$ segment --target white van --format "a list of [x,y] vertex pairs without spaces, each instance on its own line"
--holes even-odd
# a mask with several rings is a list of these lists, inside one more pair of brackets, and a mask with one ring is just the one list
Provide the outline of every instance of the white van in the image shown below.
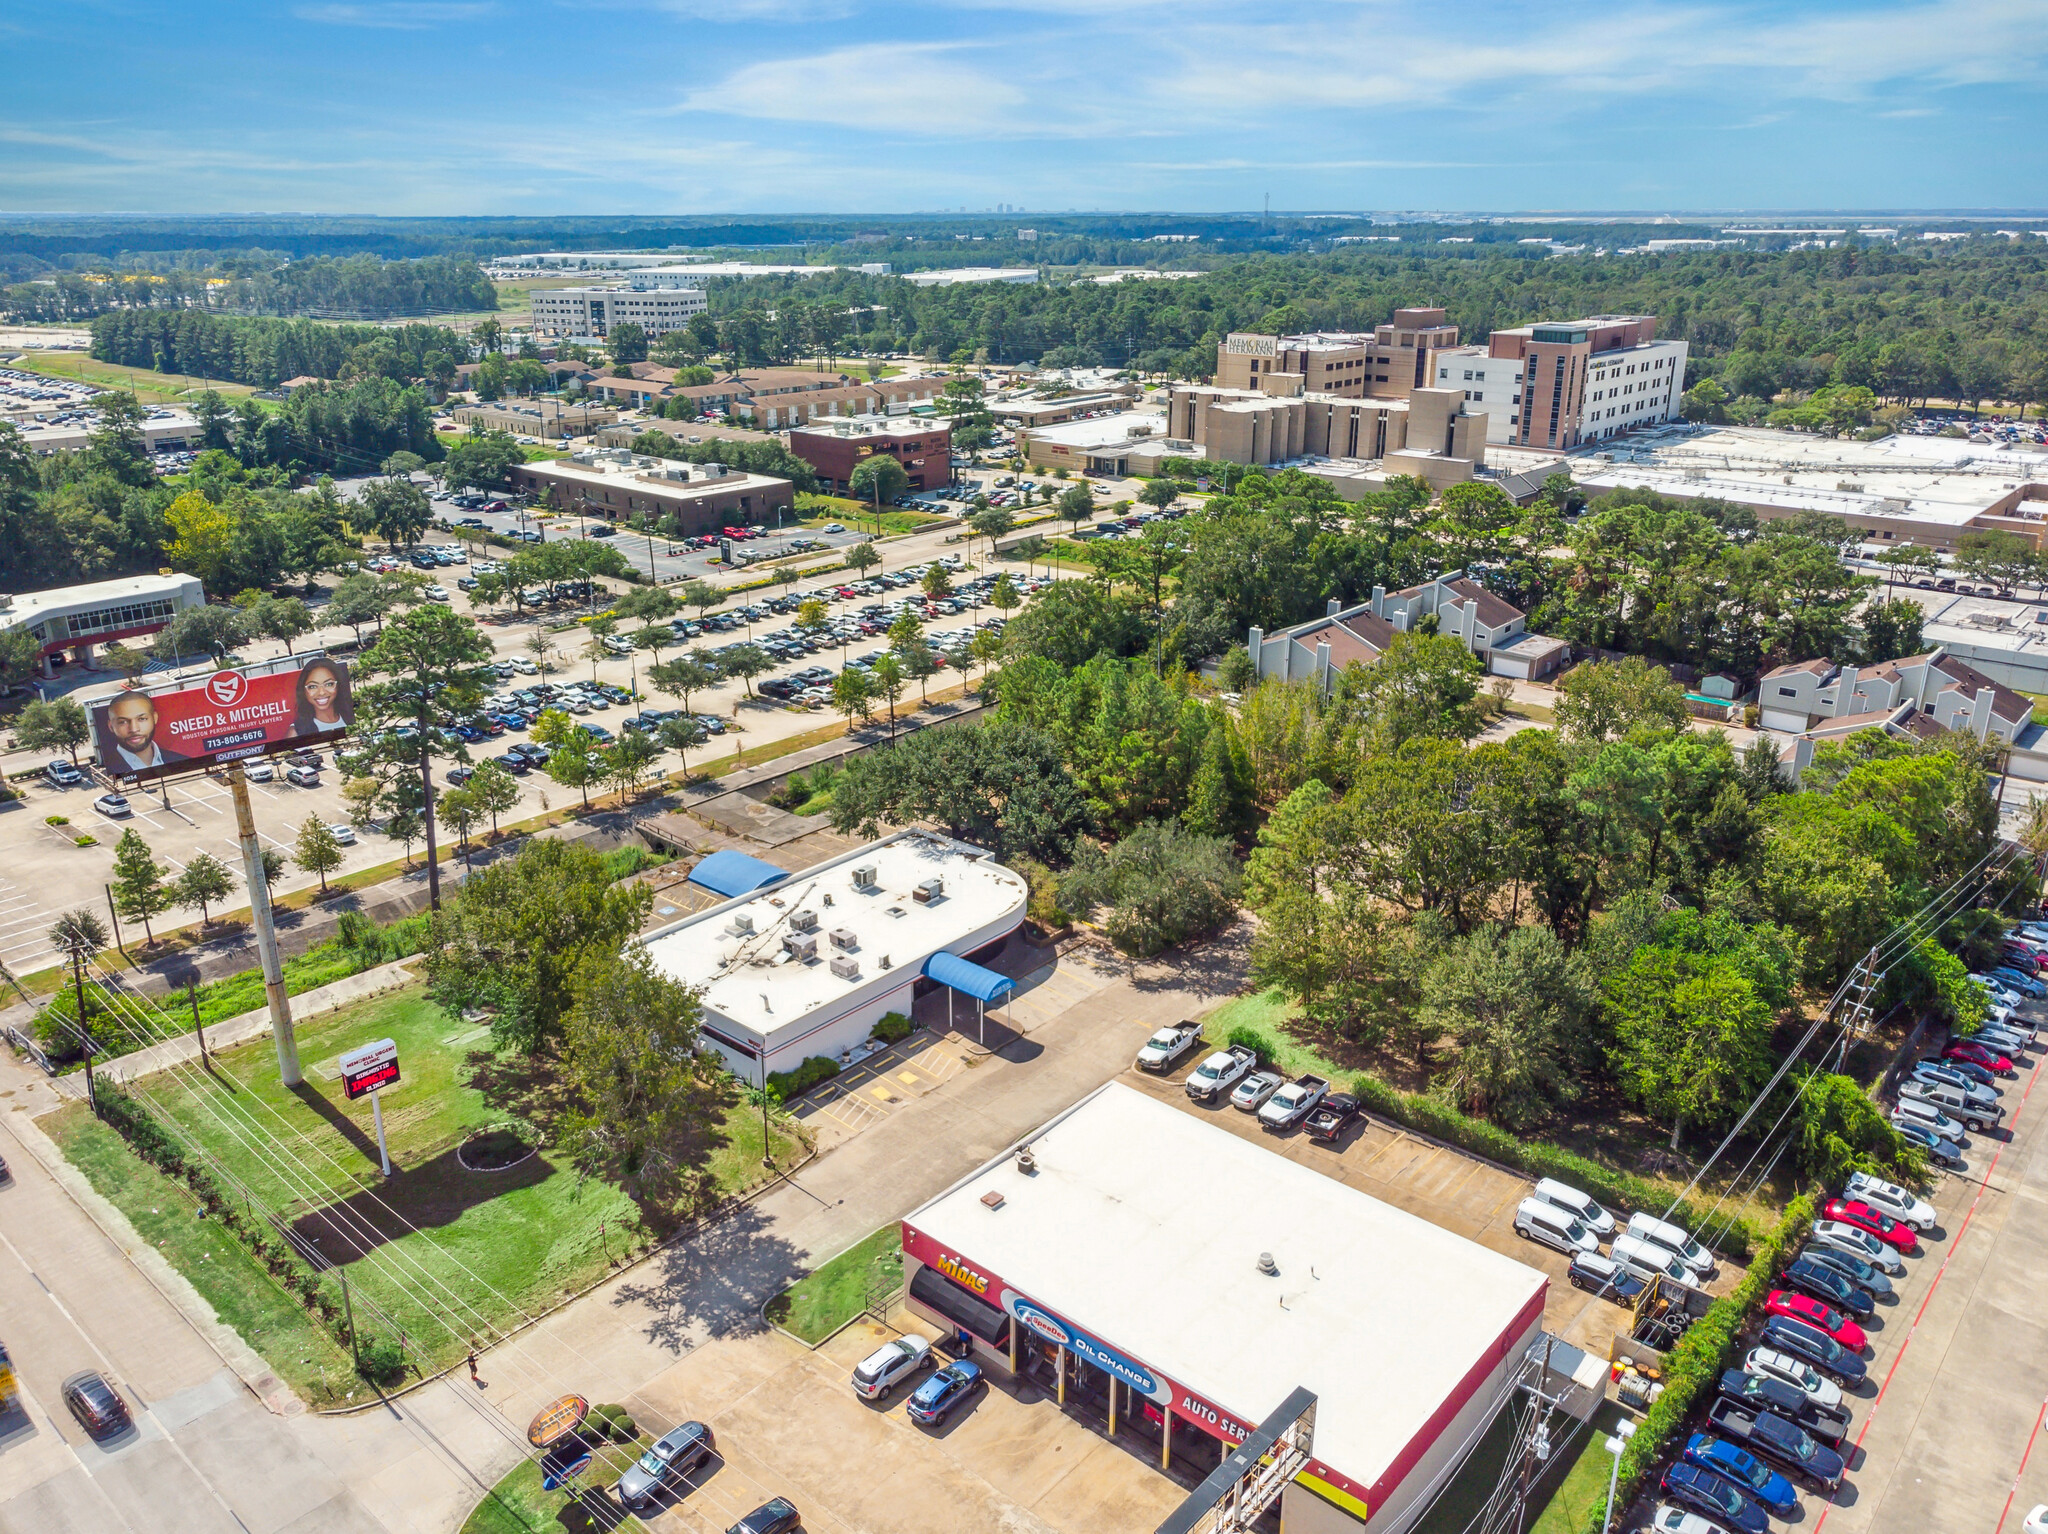
[[1616,1237],[1610,1249],[1610,1257],[1631,1274],[1649,1283],[1660,1277],[1667,1277],[1689,1285],[1697,1284],[1696,1275],[1670,1251],[1652,1242],[1623,1234]]
[[1531,1197],[1519,1203],[1513,1226],[1518,1235],[1569,1255],[1597,1253],[1598,1239],[1569,1212],[1545,1201]]
[[1536,1183],[1532,1197],[1569,1213],[1598,1237],[1606,1238],[1616,1234],[1617,1224],[1614,1215],[1588,1195],[1575,1188],[1552,1179],[1544,1178]]
[[1646,1213],[1638,1212],[1630,1217],[1626,1228],[1629,1235],[1665,1248],[1675,1254],[1684,1265],[1703,1279],[1709,1278],[1715,1273],[1716,1263],[1712,1254],[1680,1227],[1657,1219]]

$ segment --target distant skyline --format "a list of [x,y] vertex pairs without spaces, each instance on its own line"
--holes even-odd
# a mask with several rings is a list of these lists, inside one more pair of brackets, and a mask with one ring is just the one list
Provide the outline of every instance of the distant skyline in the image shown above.
[[1296,209],[1556,210],[1559,218],[1636,210],[1717,210],[1718,216],[1996,211],[2047,205],[2048,0],[1802,0],[1710,7],[1694,3],[1424,6],[1412,0],[1281,0],[1257,6],[1182,0],[508,0],[215,0],[204,6],[80,0],[0,12],[8,66],[0,112],[0,212],[464,214],[905,213],[953,209],[1246,211]]

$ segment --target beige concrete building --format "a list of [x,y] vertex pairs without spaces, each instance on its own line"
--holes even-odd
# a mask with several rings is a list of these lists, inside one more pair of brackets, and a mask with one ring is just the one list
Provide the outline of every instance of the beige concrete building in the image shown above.
[[528,404],[505,401],[458,405],[452,413],[457,423],[466,427],[475,423],[487,431],[547,438],[588,436],[613,423],[619,418],[617,410],[599,406],[565,405],[551,399],[541,399]]
[[1170,391],[1165,436],[1193,442],[1207,459],[1249,464],[1279,464],[1305,458],[1323,458],[1378,465],[1380,475],[1411,474],[1438,488],[1472,479],[1474,469],[1485,461],[1487,416],[1469,412],[1461,394],[1456,390],[1414,389],[1403,399],[1351,399],[1302,391],[1296,375],[1264,375],[1260,391],[1232,390],[1213,386],[1179,385]]
[[1543,323],[1492,332],[1486,346],[1459,349],[1434,359],[1435,383],[1455,390],[1494,419],[1491,440],[1532,448],[1564,451],[1679,417],[1688,349],[1685,342],[1656,340],[1654,316],[1601,315],[1567,322]]
[[1223,388],[1256,389],[1275,373],[1300,377],[1303,391],[1349,398],[1405,399],[1414,389],[1428,387],[1436,370],[1436,354],[1458,346],[1458,328],[1448,323],[1445,310],[1438,308],[1397,309],[1391,321],[1370,332],[1319,332],[1279,337],[1232,332],[1219,347],[1214,384]]
[[623,449],[590,449],[563,460],[532,462],[511,470],[513,489],[538,496],[557,508],[620,521],[636,514],[654,514],[674,533],[691,534],[762,521],[778,511],[794,509],[794,489],[787,479],[749,474],[717,464],[694,464],[638,455]]

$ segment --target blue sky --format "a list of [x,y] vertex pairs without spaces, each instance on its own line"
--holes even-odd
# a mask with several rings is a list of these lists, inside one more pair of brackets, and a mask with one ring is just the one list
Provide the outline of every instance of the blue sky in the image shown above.
[[2043,207],[2048,0],[1876,0],[1863,4],[1324,0],[286,0],[148,4],[132,0],[0,0],[0,209],[190,213],[253,210],[414,214],[905,212],[942,208],[1117,209],[1284,209],[1753,209]]

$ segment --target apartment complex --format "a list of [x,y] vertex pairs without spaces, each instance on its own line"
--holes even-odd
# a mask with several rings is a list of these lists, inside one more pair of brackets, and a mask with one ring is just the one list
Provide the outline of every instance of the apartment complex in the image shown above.
[[1345,398],[1405,399],[1415,389],[1430,386],[1438,353],[1458,346],[1458,331],[1441,308],[1397,309],[1391,321],[1370,332],[1318,332],[1280,337],[1232,332],[1219,347],[1214,384],[1223,388],[1260,389],[1268,376],[1279,374],[1298,376],[1304,392],[1330,394]]
[[1536,680],[1557,670],[1570,653],[1566,642],[1527,632],[1525,614],[1457,569],[1423,584],[1391,592],[1375,586],[1370,601],[1347,607],[1332,597],[1324,616],[1271,633],[1253,626],[1246,645],[1260,677],[1275,676],[1285,680],[1314,679],[1324,690],[1346,666],[1375,663],[1399,634],[1413,632],[1424,617],[1435,617],[1440,633],[1459,639],[1494,675]]
[[1896,714],[1909,730],[1964,730],[1981,740],[1991,735],[2007,745],[2032,721],[2033,703],[1939,648],[1929,653],[1859,668],[1819,659],[1782,666],[1764,675],[1758,688],[1759,721],[1766,730],[1836,737],[1891,722]]
[[659,408],[670,400],[683,400],[697,413],[723,413],[766,430],[783,430],[817,419],[930,409],[942,398],[946,380],[938,376],[858,382],[849,375],[796,368],[747,369],[703,385],[678,385],[677,371],[642,363],[611,376],[592,378],[586,386],[590,392],[616,404],[645,409]]
[[534,290],[531,294],[534,331],[545,335],[605,337],[615,325],[631,322],[640,326],[650,340],[686,326],[692,317],[707,310],[706,293],[695,288],[603,285]]
[[685,535],[716,530],[725,525],[759,522],[794,507],[794,489],[787,479],[745,473],[716,463],[696,464],[639,455],[623,449],[591,449],[560,460],[541,460],[514,467],[510,475],[513,489],[535,495],[556,508],[618,520],[644,513],[658,518],[673,533]]
[[822,490],[848,492],[851,475],[860,462],[877,454],[894,457],[905,470],[912,491],[924,491],[946,485],[952,480],[950,423],[925,419],[859,417],[820,421],[788,431],[788,449],[813,467]]
[[1165,436],[1194,443],[1208,459],[1248,464],[1281,463],[1308,456],[1381,463],[1386,474],[1413,474],[1439,488],[1471,479],[1475,467],[1484,462],[1488,425],[1486,416],[1472,411],[1458,390],[1411,388],[1403,398],[1361,399],[1302,390],[1300,376],[1261,374],[1262,388],[1252,390],[1193,385],[1176,386],[1170,391]]
[[1560,323],[1543,323],[1492,332],[1487,345],[1456,348],[1433,359],[1436,387],[1461,391],[1469,404],[1489,417],[1489,442],[1564,451],[1679,416],[1688,346],[1683,342],[1655,339],[1656,317],[1608,315]]

